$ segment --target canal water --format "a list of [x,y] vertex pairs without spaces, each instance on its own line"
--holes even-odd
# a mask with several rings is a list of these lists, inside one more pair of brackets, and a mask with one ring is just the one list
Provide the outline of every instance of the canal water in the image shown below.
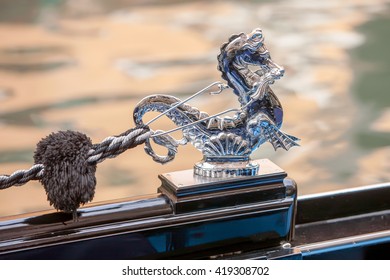
[[[294,0],[266,1],[225,1],[47,0],[15,1],[0,1],[0,174],[9,174],[16,170],[30,168],[36,143],[51,132],[69,129],[85,132],[96,144],[108,136],[118,134],[133,126],[132,111],[138,101],[150,94],[169,94],[184,98],[215,81],[222,79],[216,67],[219,48],[231,35],[262,27],[268,48],[275,62],[285,67],[286,75],[272,86],[284,106],[285,114],[283,131],[301,138],[300,147],[275,152],[270,144],[265,144],[253,154],[253,158],[269,158],[285,170],[297,181],[300,195],[390,181],[390,55],[389,51],[390,7],[387,0],[315,1]],[[154,193],[159,185],[157,174],[192,168],[202,155],[192,146],[180,147],[176,160],[165,165],[157,164],[139,147],[98,165],[97,174],[98,183],[94,202]],[[50,209],[44,190],[38,182],[31,182],[25,185],[0,191],[0,216],[39,210]],[[237,97],[229,91],[217,96],[203,96],[190,103],[209,114],[238,106]],[[173,127],[169,120],[161,120],[152,127],[165,130]]]

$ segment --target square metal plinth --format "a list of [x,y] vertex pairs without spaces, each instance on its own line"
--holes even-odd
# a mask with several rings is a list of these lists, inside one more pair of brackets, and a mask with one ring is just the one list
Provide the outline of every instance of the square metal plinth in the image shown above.
[[258,175],[250,176],[241,176],[230,178],[211,178],[195,175],[192,170],[186,170],[158,175],[162,183],[158,191],[164,194],[171,200],[175,213],[184,213],[226,207],[279,200],[286,198],[287,193],[287,189],[284,183],[287,173],[282,169],[267,159],[262,159],[254,161],[260,165]]

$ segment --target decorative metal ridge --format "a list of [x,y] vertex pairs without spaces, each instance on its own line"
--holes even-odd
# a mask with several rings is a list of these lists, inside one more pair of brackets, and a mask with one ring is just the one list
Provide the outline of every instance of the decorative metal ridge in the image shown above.
[[[275,150],[281,148],[288,150],[297,144],[298,138],[284,133],[280,130],[283,119],[283,111],[281,103],[269,86],[284,75],[284,69],[273,61],[265,44],[262,30],[257,28],[247,35],[243,33],[231,36],[227,43],[223,44],[218,59],[218,68],[227,84],[216,82],[201,90],[183,101],[175,97],[167,95],[151,95],[140,101],[135,108],[133,116],[136,125],[144,125],[142,116],[151,111],[161,112],[158,116],[145,124],[148,125],[163,116],[167,117],[179,127],[168,131],[154,131],[150,138],[158,145],[165,146],[168,150],[167,155],[156,155],[148,138],[145,143],[145,150],[156,162],[165,163],[174,159],[178,146],[190,143],[203,153],[203,160],[195,165],[194,174],[209,177],[231,177],[245,175],[255,175],[259,169],[258,165],[250,161],[250,154],[265,142],[270,142]],[[186,103],[190,100],[204,93],[220,94],[227,88],[231,88],[238,98],[240,107],[236,109],[229,109],[211,116]],[[183,135],[182,139],[175,139],[169,134],[180,129]],[[236,113],[231,117],[219,117],[231,112]],[[258,67],[257,71],[252,71],[253,67]]]

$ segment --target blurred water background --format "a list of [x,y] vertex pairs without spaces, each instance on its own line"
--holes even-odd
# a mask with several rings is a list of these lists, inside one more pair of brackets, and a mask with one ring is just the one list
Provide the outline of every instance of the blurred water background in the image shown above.
[[[29,168],[33,163],[33,154],[37,141],[54,131],[69,129],[85,132],[96,144],[108,136],[118,134],[134,126],[131,113],[138,101],[150,94],[170,94],[184,98],[213,82],[221,79],[216,60],[220,45],[234,33],[249,32],[257,26],[263,29],[267,46],[275,62],[285,67],[286,75],[272,86],[284,106],[285,114],[283,130],[301,138],[301,147],[275,152],[270,144],[266,144],[254,153],[253,158],[269,158],[288,172],[298,183],[300,195],[390,181],[390,6],[387,0],[327,0],[232,1],[84,0],[0,0],[0,174],[9,174],[16,170]],[[202,155],[191,146],[180,147],[176,160],[166,165],[157,164],[138,147],[118,157],[99,164],[97,172],[98,185],[94,202],[157,192],[158,183],[157,174],[191,168]],[[43,187],[37,182],[31,182],[23,186],[0,191],[0,216],[50,208]],[[215,113],[238,105],[236,96],[229,93],[212,97],[206,95],[190,103],[203,111]],[[167,119],[153,126],[162,129],[173,127]]]

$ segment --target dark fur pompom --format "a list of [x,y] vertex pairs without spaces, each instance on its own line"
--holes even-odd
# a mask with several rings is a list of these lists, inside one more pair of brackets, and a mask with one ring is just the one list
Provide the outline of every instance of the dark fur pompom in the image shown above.
[[95,173],[96,171],[96,165],[91,165],[87,163],[88,153],[92,146],[91,140],[85,135],[79,132],[69,131],[62,131],[48,135],[38,143],[34,156],[35,164],[44,164],[44,177],[40,180],[44,187],[51,205],[58,210],[74,213],[81,205],[92,200],[94,196],[96,183]]

